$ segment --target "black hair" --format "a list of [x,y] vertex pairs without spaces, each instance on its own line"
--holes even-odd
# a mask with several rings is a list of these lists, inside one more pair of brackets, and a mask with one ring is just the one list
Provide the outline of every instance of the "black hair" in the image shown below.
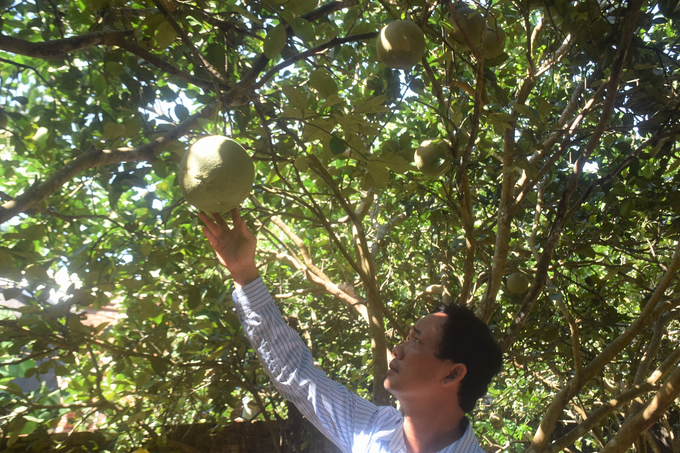
[[502,365],[502,351],[493,336],[488,326],[471,311],[467,307],[451,303],[445,306],[441,305],[438,310],[448,315],[443,325],[443,336],[435,355],[442,360],[448,359],[456,363],[466,364],[467,372],[461,382],[458,393],[460,407],[465,413],[472,412],[477,400],[485,395],[493,377],[500,372]]

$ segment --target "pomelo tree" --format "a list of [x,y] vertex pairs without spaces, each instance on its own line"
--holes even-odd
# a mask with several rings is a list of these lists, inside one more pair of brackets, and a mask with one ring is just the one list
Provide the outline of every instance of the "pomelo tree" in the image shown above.
[[[391,345],[400,342],[412,321],[445,301],[468,305],[490,324],[505,353],[505,368],[472,416],[480,439],[488,451],[619,451],[669,448],[679,452],[680,343],[678,148],[678,6],[676,2],[528,0],[469,3],[462,9],[452,2],[275,0],[250,1],[108,0],[0,1],[0,269],[4,300],[21,299],[24,306],[4,312],[0,324],[0,423],[6,449],[46,445],[49,431],[69,412],[80,429],[96,418],[120,450],[164,444],[167,431],[180,423],[228,424],[250,408],[267,420],[284,420],[286,411],[241,334],[230,297],[231,281],[217,264],[201,232],[195,210],[183,201],[176,177],[181,156],[192,143],[208,134],[232,137],[248,151],[255,164],[255,187],[241,211],[259,238],[259,264],[270,289],[328,374],[379,405],[391,403],[382,385]],[[386,23],[411,19],[425,34],[426,52],[411,70],[391,69],[378,59],[374,39]],[[442,176],[423,175],[413,163],[414,150],[426,140],[446,140],[449,166]],[[93,326],[84,322],[84,311],[115,306],[117,321]],[[21,389],[16,378],[41,380],[48,372],[59,376],[59,388]],[[506,41],[501,55],[484,59],[486,35]],[[507,289],[506,277],[520,273],[531,282],[521,294]],[[464,27],[475,14],[483,18],[478,37]]]

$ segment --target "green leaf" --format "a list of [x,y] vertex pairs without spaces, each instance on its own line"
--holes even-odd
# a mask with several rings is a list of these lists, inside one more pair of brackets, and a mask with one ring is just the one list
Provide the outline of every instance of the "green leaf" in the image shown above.
[[120,137],[124,135],[127,129],[125,125],[119,123],[109,122],[105,124],[103,129],[105,137],[111,139],[115,139]]
[[157,44],[160,49],[164,49],[168,47],[176,40],[178,36],[176,31],[171,24],[167,22],[162,22],[156,29],[155,35],[155,39]]
[[149,359],[149,360],[153,369],[155,373],[160,375],[164,374],[168,371],[169,367],[169,364],[163,359],[159,357],[153,357]]
[[199,289],[195,287],[191,287],[188,291],[187,296],[187,306],[190,310],[194,310],[200,305],[202,298],[201,294]]
[[511,104],[514,110],[515,110],[520,114],[530,119],[535,119],[540,120],[540,115],[532,107],[522,104],[520,104],[513,102]]
[[153,300],[149,296],[149,298],[140,299],[137,305],[141,316],[143,319],[147,319],[152,318],[158,315],[160,309]]
[[284,48],[286,43],[286,35],[285,24],[281,23],[268,31],[263,44],[263,50],[266,57],[271,60],[278,56]]
[[286,10],[291,12],[298,16],[306,13],[311,11],[317,7],[319,3],[319,0],[294,0],[292,1],[288,1],[285,6]]
[[290,103],[296,108],[300,110],[306,109],[308,104],[308,100],[302,89],[288,85],[283,85],[281,88],[284,94]]
[[306,20],[302,18],[296,18],[289,22],[296,36],[302,40],[306,42],[310,42],[315,40],[316,36],[315,28],[313,24]]
[[[325,69],[315,69],[310,75],[310,84],[320,95],[323,99],[327,99],[338,94],[338,85],[331,75]],[[324,108],[329,107],[324,104]]]
[[593,259],[596,258],[597,255],[594,249],[589,245],[585,245],[587,246],[578,247],[575,251],[575,252],[580,254],[585,257]]
[[308,142],[320,139],[322,139],[331,133],[335,125],[334,121],[330,120],[320,119],[314,119],[305,124],[302,137],[303,142]]
[[387,186],[389,182],[389,172],[385,164],[381,162],[375,161],[369,161],[366,166],[368,172],[375,183],[377,188],[383,188]]
[[6,428],[6,434],[9,434],[6,444],[8,448],[15,444],[23,430],[26,423],[26,419],[22,416],[17,416],[10,421]]
[[177,117],[180,122],[184,121],[185,120],[190,116],[189,109],[183,105],[179,104],[177,104],[174,109],[175,116]]
[[309,159],[305,156],[299,156],[295,159],[294,164],[295,168],[302,173],[308,172],[307,171],[309,167]]
[[152,377],[151,373],[143,372],[137,375],[135,379],[135,386],[139,389],[143,388],[144,387],[151,381]]
[[3,299],[8,300],[13,299],[21,295],[23,291],[21,288],[9,288],[2,291]]
[[343,154],[347,149],[345,142],[341,139],[337,137],[333,136],[330,140],[329,144],[329,148],[332,154],[337,155]]
[[92,86],[95,92],[99,95],[105,96],[107,89],[107,85],[105,77],[99,72],[92,78]]
[[[12,255],[8,252],[0,248],[0,274],[7,275],[15,269],[15,264]],[[15,289],[5,290],[4,289],[3,294],[10,291]],[[4,297],[7,299],[7,296]]]
[[353,111],[356,114],[375,113],[384,112],[390,109],[382,104],[388,99],[385,95],[380,95],[369,99],[355,107]]
[[408,171],[416,170],[415,169],[414,165],[399,155],[387,153],[383,153],[380,157],[379,161],[383,163],[390,169],[396,173],[404,174]]

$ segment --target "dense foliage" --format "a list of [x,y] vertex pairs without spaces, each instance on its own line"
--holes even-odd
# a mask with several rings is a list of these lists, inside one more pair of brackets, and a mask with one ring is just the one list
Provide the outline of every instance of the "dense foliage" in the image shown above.
[[[69,411],[79,430],[97,418],[121,450],[163,444],[166,431],[178,423],[228,424],[252,405],[265,420],[285,417],[286,411],[241,334],[231,299],[231,280],[216,264],[193,208],[184,202],[175,179],[179,160],[186,147],[205,134],[230,135],[248,150],[256,165],[256,187],[241,211],[258,236],[261,271],[290,323],[295,325],[328,375],[383,405],[390,401],[382,385],[390,345],[398,342],[414,319],[443,301],[467,304],[491,325],[506,354],[506,367],[472,417],[481,440],[488,451],[626,451],[630,446],[680,449],[679,412],[673,405],[680,391],[679,199],[678,99],[680,7],[673,1],[524,0],[469,3],[508,34],[504,53],[491,59],[445,38],[462,19],[453,3],[422,0],[350,0],[322,3],[317,0],[48,0],[0,0],[0,270],[4,299],[22,298],[24,307],[4,311],[0,323],[0,426],[8,449],[44,446],[49,431]],[[411,70],[393,70],[376,59],[375,36],[384,24],[409,17],[424,31],[427,49],[420,63]],[[425,140],[448,139],[450,168],[440,177],[425,176],[413,164],[414,148]],[[86,311],[113,304],[119,314],[118,321],[95,326],[83,323]],[[60,387],[23,391],[15,378],[42,380],[50,373],[57,375]],[[530,287],[521,293],[508,291],[506,277],[519,272],[529,277]]]

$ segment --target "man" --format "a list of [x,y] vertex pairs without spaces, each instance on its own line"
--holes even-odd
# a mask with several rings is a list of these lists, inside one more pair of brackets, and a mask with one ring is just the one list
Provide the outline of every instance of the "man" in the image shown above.
[[255,264],[256,240],[235,208],[232,212],[233,228],[229,227],[220,214],[198,214],[205,225],[202,230],[216,252],[219,262],[229,270],[237,286],[233,296],[241,323],[265,370],[283,397],[293,402],[309,421],[344,452],[387,453],[483,452],[479,446],[465,413],[472,410],[477,399],[484,395],[491,380],[501,367],[501,352],[486,325],[465,308],[453,305],[440,312],[427,315],[415,323],[405,341],[393,349],[393,356],[384,385],[400,402],[404,414],[389,406],[379,407],[359,397],[315,368],[311,354],[294,330],[286,325],[261,278]]

